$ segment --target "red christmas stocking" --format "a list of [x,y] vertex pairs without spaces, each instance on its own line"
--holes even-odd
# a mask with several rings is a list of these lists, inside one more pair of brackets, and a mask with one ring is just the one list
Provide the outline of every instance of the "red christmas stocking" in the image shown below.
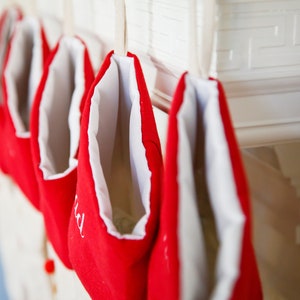
[[[19,9],[11,8],[13,9],[8,9],[3,12],[0,19],[0,71],[1,77],[3,72],[3,67],[7,51],[10,38],[11,38],[11,34],[16,23],[16,22],[22,18],[22,13]],[[5,153],[4,153],[6,144],[4,140],[4,135],[3,133],[5,120],[4,120],[2,92],[2,80],[0,80],[0,142],[0,170],[5,173],[7,173],[7,167],[4,165],[6,164],[5,157]]]
[[4,107],[3,112],[5,120],[5,127],[3,133],[3,137],[6,144],[6,155],[3,159],[7,162],[7,171],[11,175],[25,195],[36,208],[39,209],[39,196],[37,183],[33,167],[30,142],[30,137],[29,124],[31,108],[37,87],[39,83],[47,56],[49,52],[49,48],[45,38],[45,35],[40,23],[35,19],[27,17],[17,24],[11,40],[4,69],[3,84]]
[[40,208],[43,214],[48,237],[53,247],[61,260],[67,268],[71,268],[68,250],[68,230],[69,220],[75,196],[77,176],[77,160],[79,141],[81,116],[86,95],[94,79],[92,67],[86,47],[79,38],[64,37],[59,42],[51,54],[44,71],[43,76],[36,95],[32,111],[31,128],[32,135],[31,140],[34,164],[40,192]]
[[77,194],[70,223],[69,236],[70,259],[73,267],[88,292],[93,299],[145,299],[146,295],[148,261],[157,223],[160,194],[160,186],[162,162],[160,146],[150,100],[140,65],[137,57],[131,54],[126,57],[116,55],[111,52],[107,56],[91,89],[84,110],[81,130],[78,171]]
[[220,83],[214,80],[203,80],[184,74],[179,81],[170,112],[167,145],[162,207],[161,209],[159,233],[152,254],[149,267],[148,299],[217,299],[258,300],[262,299],[262,292],[251,240],[251,225],[248,190],[238,148],[232,127],[224,93]]

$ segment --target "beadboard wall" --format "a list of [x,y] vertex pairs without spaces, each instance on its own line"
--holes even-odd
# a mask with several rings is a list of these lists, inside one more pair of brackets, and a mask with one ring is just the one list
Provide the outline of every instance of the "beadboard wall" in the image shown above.
[[[290,142],[300,139],[300,0],[218,0],[216,42],[214,61],[211,72],[223,81],[227,94],[235,129],[241,146],[249,147]],[[164,109],[168,108],[178,77],[188,66],[188,20],[189,16],[188,1],[180,0],[126,0],[127,8],[129,50],[136,53],[140,56],[154,104]],[[87,39],[95,69],[99,67],[102,57],[113,47],[114,33],[114,1],[104,0],[72,0],[75,32]],[[51,42],[55,41],[60,30],[56,22],[64,20],[64,0],[15,0],[27,13],[36,13],[42,16]],[[14,1],[0,0],[0,9]],[[198,0],[198,20],[202,15],[201,0]],[[165,123],[165,114],[158,114],[159,122]],[[200,38],[202,29],[199,23],[198,34]]]

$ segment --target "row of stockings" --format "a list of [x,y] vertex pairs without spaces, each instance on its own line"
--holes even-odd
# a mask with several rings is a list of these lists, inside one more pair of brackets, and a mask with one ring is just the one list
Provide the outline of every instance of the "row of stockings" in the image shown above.
[[[120,56],[110,52],[104,60],[95,79],[86,45],[81,39],[73,37],[61,37],[54,49],[49,49],[43,26],[35,19],[23,16],[18,10],[12,9],[3,14],[0,26],[2,83],[0,114],[0,165],[2,172],[10,176],[26,197],[15,196],[10,199],[1,196],[1,248],[8,279],[16,285],[16,274],[21,272],[20,294],[12,292],[12,299],[51,299],[54,292],[57,299],[168,299],[217,299],[258,300],[263,298],[251,238],[251,225],[247,185],[222,86],[219,81],[198,79],[184,72],[177,86],[170,112],[164,165],[151,103],[139,60],[135,55]],[[18,238],[16,244],[4,245],[14,229]],[[48,261],[44,272],[42,261],[51,256],[55,258],[55,269]],[[19,261],[8,259],[14,248]],[[19,270],[10,277],[11,270],[25,265],[24,270]],[[9,235],[6,221],[8,215],[15,215],[9,222]],[[2,175],[2,182],[6,180],[6,189],[13,188]],[[21,247],[27,254],[17,254]],[[8,290],[18,290],[15,285]]]

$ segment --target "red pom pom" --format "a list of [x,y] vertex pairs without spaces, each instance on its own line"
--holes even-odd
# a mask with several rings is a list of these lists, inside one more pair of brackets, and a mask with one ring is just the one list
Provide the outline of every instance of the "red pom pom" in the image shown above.
[[50,259],[46,260],[46,261],[44,265],[44,268],[46,272],[46,273],[51,274],[53,274],[55,270],[55,266],[54,261],[53,259]]

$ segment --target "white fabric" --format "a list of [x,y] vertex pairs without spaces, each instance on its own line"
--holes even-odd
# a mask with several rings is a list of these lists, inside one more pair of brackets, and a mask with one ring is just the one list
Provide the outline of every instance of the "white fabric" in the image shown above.
[[[10,55],[4,74],[7,83],[8,101],[8,107],[13,120],[17,136],[26,138],[30,136],[29,128],[29,119],[30,111],[35,93],[43,70],[43,56],[41,36],[41,30],[40,23],[35,18],[27,17],[17,23],[13,38],[11,45]],[[20,105],[22,107],[20,113],[19,109]]]
[[29,299],[36,300],[41,299],[52,300],[52,291],[50,282],[48,277],[44,270],[45,254],[44,244],[45,235],[42,215],[34,209],[16,185],[6,175],[0,174],[0,200],[1,204],[0,217],[0,241],[2,260],[8,294],[10,300],[25,300]]
[[[241,209],[236,189],[233,172],[230,161],[229,151],[220,114],[216,82],[199,79],[186,75],[186,91],[184,95],[184,103],[178,115],[179,129],[179,163],[180,211],[179,229],[180,235],[180,255],[183,259],[181,263],[182,271],[181,283],[182,299],[194,299],[197,295],[201,295],[201,299],[207,299],[204,289],[200,291],[195,282],[191,278],[205,278],[205,267],[203,274],[196,274],[201,271],[195,269],[204,260],[203,253],[203,238],[196,227],[196,222],[192,217],[192,210],[196,208],[187,200],[190,198],[196,200],[193,187],[189,190],[186,185],[191,171],[187,166],[187,162],[183,156],[190,155],[194,146],[195,130],[192,112],[197,113],[203,117],[205,137],[205,163],[208,191],[216,223],[218,237],[220,244],[218,252],[216,271],[215,286],[210,299],[220,300],[229,299],[239,272],[239,267],[242,243],[242,237],[245,218]],[[195,101],[197,101],[198,113],[195,107]],[[195,259],[191,264],[189,256]],[[184,228],[190,228],[188,233]],[[188,184],[192,186],[192,181]],[[196,249],[198,250],[198,259]]]
[[216,29],[216,0],[203,0],[203,13],[202,17],[203,21],[202,36],[200,52],[200,65],[201,71],[203,78],[207,79],[210,74],[214,44],[215,35]]
[[29,3],[28,7],[28,11],[29,15],[33,16],[37,16],[38,15],[37,4],[37,0],[30,0]]
[[115,54],[122,56],[125,56],[127,52],[127,28],[126,11],[125,0],[115,0]]
[[[88,133],[90,162],[100,210],[100,216],[106,224],[109,233],[121,239],[142,239],[145,235],[145,228],[150,212],[150,181],[151,173],[148,167],[145,155],[145,149],[142,143],[140,106],[140,95],[137,86],[133,58],[112,55],[111,64],[102,79],[95,88],[91,103]],[[116,226],[119,221],[121,227],[133,226],[132,233],[121,234]],[[114,152],[122,151],[122,157],[131,161],[127,165],[122,164],[122,159],[119,155],[113,158]],[[119,186],[109,190],[109,186],[112,180],[118,180]],[[124,186],[129,192],[124,194],[120,192]],[[131,175],[133,183],[127,182]],[[125,211],[128,207],[131,212]]]
[[40,168],[43,173],[44,179],[49,180],[63,177],[77,167],[77,160],[75,157],[79,146],[80,124],[80,116],[81,118],[80,106],[85,87],[84,60],[84,46],[81,41],[75,38],[65,37],[60,41],[58,50],[49,68],[49,72],[42,98],[39,110],[39,130],[38,139],[40,150],[41,159]]
[[189,44],[189,69],[190,73],[196,76],[199,76],[205,79],[209,77],[211,68],[214,44],[215,33],[216,27],[216,0],[202,0],[202,14],[201,18],[202,22],[201,27],[202,30],[201,35],[200,48],[198,53],[197,32],[198,25],[197,22],[197,6],[198,0],[190,0],[189,27],[189,35],[190,39]]
[[[188,47],[189,53],[188,52],[189,62],[189,72],[192,74],[199,76],[201,75],[201,71],[199,63],[199,57],[197,41],[197,27],[198,29],[197,22],[197,0],[189,0],[190,3],[189,8],[189,35],[188,33],[189,41],[189,49]],[[204,47],[204,44],[200,46]]]
[[196,189],[195,185],[193,163],[196,145],[197,115],[197,105],[198,107],[196,92],[192,87],[188,87],[184,95],[185,99],[181,107],[177,117],[178,123],[178,135],[179,139],[178,148],[178,172],[179,194],[179,227],[178,229],[180,238],[179,249],[181,265],[180,265],[181,287],[181,299],[208,299],[208,279],[204,236],[203,238],[202,227],[198,213]]
[[68,36],[74,36],[74,25],[73,12],[74,14],[73,7],[73,1],[71,0],[64,0],[64,34]]

